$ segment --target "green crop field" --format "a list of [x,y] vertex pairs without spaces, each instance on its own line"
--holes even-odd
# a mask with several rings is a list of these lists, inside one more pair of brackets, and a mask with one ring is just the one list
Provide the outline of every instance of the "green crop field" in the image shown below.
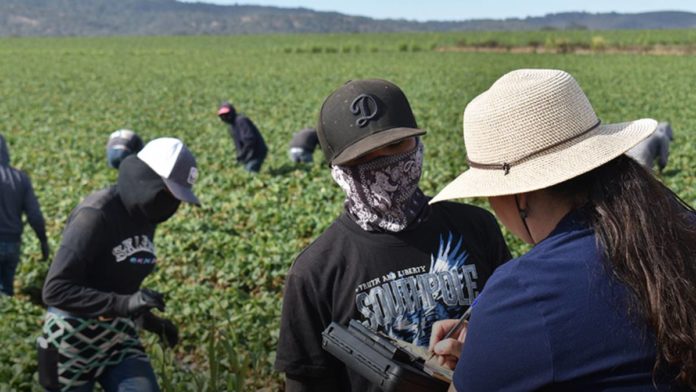
[[[586,55],[440,52],[433,49],[462,42],[484,42],[483,34],[430,34],[251,36],[229,37],[0,39],[0,132],[8,138],[13,165],[29,172],[47,220],[50,243],[54,252],[60,243],[62,227],[72,208],[86,195],[113,182],[118,174],[106,166],[104,146],[109,133],[117,128],[132,128],[147,140],[161,136],[179,136],[197,156],[200,174],[196,189],[203,207],[183,206],[174,218],[159,227],[156,239],[160,268],[144,282],[145,286],[167,293],[167,315],[179,325],[182,338],[175,350],[163,350],[153,335],[142,334],[163,388],[167,391],[279,390],[282,378],[272,371],[285,273],[296,255],[332,221],[342,209],[343,196],[317,152],[314,166],[293,167],[285,154],[291,133],[314,124],[323,98],[348,79],[379,77],[391,80],[403,88],[413,107],[419,126],[428,129],[422,188],[432,195],[466,168],[461,126],[463,107],[503,73],[521,67],[561,68],[576,76],[604,123],[648,117],[671,122],[676,133],[669,165],[660,178],[692,205],[696,203],[696,57],[598,53]],[[34,342],[40,330],[43,308],[30,302],[30,296],[0,299],[0,335],[5,345],[0,351],[0,391],[38,390]],[[214,112],[222,99],[230,99],[259,126],[271,150],[260,175],[251,176],[235,164],[233,143]],[[29,293],[41,286],[48,266],[39,261],[38,241],[29,229],[23,237],[23,254],[15,289]],[[607,39],[631,43],[657,36],[669,43],[696,44],[692,30],[686,43],[678,33],[602,33]],[[526,35],[496,33],[495,40],[527,44]],[[519,255],[525,247],[507,235],[512,252]],[[593,33],[577,32],[589,38]]]

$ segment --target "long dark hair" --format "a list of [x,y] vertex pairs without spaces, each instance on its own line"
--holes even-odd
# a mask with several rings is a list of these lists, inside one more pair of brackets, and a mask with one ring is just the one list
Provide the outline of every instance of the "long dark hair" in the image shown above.
[[658,354],[655,364],[654,372],[666,365],[678,371],[677,380],[696,390],[696,214],[692,208],[653,176],[649,171],[627,156],[623,155],[591,171],[548,190],[566,197],[588,199],[592,209],[591,220],[600,248],[604,252],[609,268],[616,277],[628,287],[633,295],[632,309],[647,322],[655,334]]

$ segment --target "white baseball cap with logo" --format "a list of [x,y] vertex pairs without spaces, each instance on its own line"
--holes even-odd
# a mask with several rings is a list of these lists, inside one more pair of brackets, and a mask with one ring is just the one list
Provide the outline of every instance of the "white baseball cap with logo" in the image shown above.
[[171,193],[179,200],[193,204],[200,205],[200,201],[195,195],[192,190],[194,184],[198,176],[195,157],[183,143],[178,138],[165,137],[155,139],[146,144],[144,148],[136,156],[144,162],[160,176]]

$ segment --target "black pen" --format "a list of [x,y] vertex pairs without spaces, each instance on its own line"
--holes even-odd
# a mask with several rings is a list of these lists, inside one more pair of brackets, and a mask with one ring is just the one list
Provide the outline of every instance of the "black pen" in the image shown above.
[[[453,326],[441,340],[445,340],[451,337],[455,334],[458,329],[467,321],[468,321],[471,315],[472,310],[475,304],[477,303],[478,297],[476,297],[470,306],[461,317],[457,323]],[[436,354],[433,352],[428,359],[429,361]]]

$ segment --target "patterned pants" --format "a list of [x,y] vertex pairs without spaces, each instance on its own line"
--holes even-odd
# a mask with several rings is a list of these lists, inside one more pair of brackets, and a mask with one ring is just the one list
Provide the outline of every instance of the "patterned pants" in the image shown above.
[[132,357],[146,357],[138,336],[134,321],[128,318],[118,318],[103,320],[74,317],[56,309],[49,308],[44,320],[42,335],[37,341],[39,348],[39,374],[43,387],[64,391],[87,384],[100,377],[107,368],[120,364],[124,359]]

